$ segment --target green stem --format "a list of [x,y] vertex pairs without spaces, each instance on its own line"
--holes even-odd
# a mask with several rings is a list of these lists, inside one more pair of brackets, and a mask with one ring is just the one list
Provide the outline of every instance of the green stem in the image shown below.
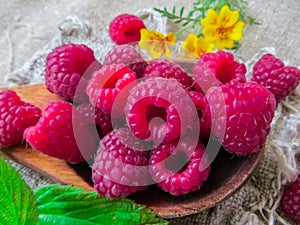
[[192,28],[194,28],[195,24],[192,24],[194,25],[187,26],[181,29],[175,33],[175,36],[178,37],[179,36],[184,32]]

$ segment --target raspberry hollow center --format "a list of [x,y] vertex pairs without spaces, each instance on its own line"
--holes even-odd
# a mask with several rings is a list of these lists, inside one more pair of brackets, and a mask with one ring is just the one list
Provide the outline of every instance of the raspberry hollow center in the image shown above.
[[113,89],[116,88],[117,84],[118,81],[123,78],[125,73],[131,72],[130,69],[129,69],[125,67],[122,68],[113,73],[107,80],[103,86],[103,88],[108,88],[109,90],[109,88]]
[[133,37],[141,35],[140,34],[140,30],[137,30],[136,27],[131,28],[133,29],[128,29],[124,31],[124,36],[128,37],[132,37],[133,35]]
[[224,84],[225,84],[231,81],[233,78],[234,72],[233,74],[232,70],[229,65],[225,65],[219,68],[217,68],[216,74],[216,78],[222,82]]
[[176,152],[178,153],[172,154],[168,157],[164,163],[166,169],[173,172],[174,173],[182,173],[188,167],[189,163],[189,159],[185,152],[181,151]]
[[148,123],[153,119],[158,117],[162,119],[165,123],[166,122],[167,114],[165,107],[160,107],[153,104],[149,104],[146,108],[146,119]]

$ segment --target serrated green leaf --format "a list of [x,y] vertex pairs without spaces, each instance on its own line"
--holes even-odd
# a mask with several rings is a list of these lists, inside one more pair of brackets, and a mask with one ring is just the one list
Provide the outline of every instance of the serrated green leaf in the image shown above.
[[29,187],[23,180],[17,171],[9,164],[0,157],[0,207],[1,205],[0,214],[0,225],[35,225],[37,220],[37,210],[35,196],[31,191]]
[[50,225],[54,224],[61,225],[99,225],[97,224],[105,225],[107,224],[112,225],[116,224],[129,225],[144,225],[148,224],[159,225],[166,225],[167,222],[159,218],[149,209],[142,205],[137,204],[130,200],[123,198],[110,199],[100,196],[95,192],[86,192],[82,189],[77,187],[56,185],[52,185],[43,187],[36,191],[37,205],[39,215],[37,225]]

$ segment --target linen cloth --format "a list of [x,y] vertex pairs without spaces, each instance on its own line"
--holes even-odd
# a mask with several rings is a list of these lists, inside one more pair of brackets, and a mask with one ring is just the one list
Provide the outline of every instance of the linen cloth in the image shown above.
[[[300,87],[277,106],[275,117],[272,123],[272,128],[265,147],[265,155],[256,172],[251,178],[242,188],[229,198],[212,208],[191,216],[170,220],[170,224],[269,224],[293,224],[278,209],[279,202],[283,187],[288,183],[294,180],[299,171],[297,167],[297,155],[300,151]],[[107,27],[100,27],[87,19],[74,16],[69,16],[58,24],[60,34],[52,39],[45,47],[34,54],[32,58],[27,61],[24,66],[12,72],[5,75],[5,82],[3,86],[9,87],[15,85],[44,82],[44,68],[46,55],[55,47],[64,43],[81,43],[86,44],[94,50],[97,59],[102,62],[106,53],[110,50],[113,45],[108,35]],[[149,28],[163,32],[176,30],[176,26],[150,9],[146,9],[138,12],[136,14],[145,20]],[[52,183],[52,181],[17,163],[9,161],[18,170],[33,190],[41,186]],[[245,61],[249,72],[253,64],[263,53],[269,52],[276,54],[276,48],[264,48],[249,60]],[[244,60],[242,52],[237,52],[236,55],[240,60]]]

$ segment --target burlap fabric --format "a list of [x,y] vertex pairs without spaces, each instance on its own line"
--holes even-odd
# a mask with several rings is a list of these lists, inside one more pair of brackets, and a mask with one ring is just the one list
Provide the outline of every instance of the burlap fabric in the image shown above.
[[[298,172],[296,155],[300,150],[300,87],[294,93],[277,106],[276,114],[272,124],[272,128],[265,147],[266,149],[265,155],[259,167],[251,179],[238,191],[232,196],[215,207],[195,215],[176,219],[170,220],[170,224],[251,224],[255,225],[262,224],[294,224],[283,216],[278,208],[281,193],[284,186],[295,179]],[[44,81],[44,64],[46,55],[55,47],[63,43],[73,42],[74,43],[85,43],[94,50],[98,60],[103,61],[104,56],[113,45],[108,35],[106,27],[95,29],[95,24],[90,23],[87,19],[70,16],[61,22],[58,26],[61,34],[53,39],[52,41],[39,51],[21,68],[5,76],[5,82],[3,86],[8,86],[32,83],[38,83]],[[137,14],[146,21],[149,28],[165,32],[176,28],[170,26],[169,21],[161,17],[152,11],[146,9]],[[34,189],[52,182],[48,179],[14,162],[10,161],[13,166],[18,169],[27,183]],[[267,48],[262,50],[249,61],[245,62],[249,70],[257,58],[267,51],[276,54],[276,48]],[[237,55],[241,60],[243,55],[241,52],[237,52]]]

